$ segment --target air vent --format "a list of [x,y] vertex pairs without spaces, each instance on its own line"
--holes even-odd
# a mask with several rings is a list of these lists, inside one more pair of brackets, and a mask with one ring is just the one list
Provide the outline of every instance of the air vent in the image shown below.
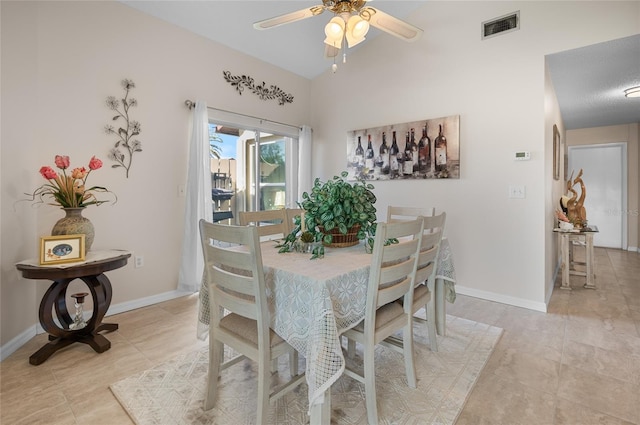
[[481,27],[482,31],[482,39],[489,38],[498,35],[517,30],[520,28],[520,21],[519,14],[521,12],[517,11],[488,21],[483,22]]

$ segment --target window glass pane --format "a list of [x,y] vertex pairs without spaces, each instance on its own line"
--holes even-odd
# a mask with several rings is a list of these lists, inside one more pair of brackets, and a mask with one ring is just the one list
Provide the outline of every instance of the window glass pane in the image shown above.
[[265,142],[261,137],[260,150],[260,175],[261,209],[267,210],[285,208],[285,186],[286,182],[285,163],[285,144],[283,139],[271,140],[267,137]]
[[213,222],[233,223],[236,207],[235,197],[236,191],[236,176],[237,172],[236,153],[237,140],[240,133],[239,129],[222,126],[214,123],[209,123],[210,165],[212,189],[213,217]]

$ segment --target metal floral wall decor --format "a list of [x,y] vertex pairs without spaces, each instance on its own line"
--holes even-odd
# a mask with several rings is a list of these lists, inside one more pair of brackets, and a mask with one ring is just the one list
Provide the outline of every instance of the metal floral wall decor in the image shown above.
[[252,77],[245,75],[240,76],[238,75],[234,76],[228,71],[223,71],[224,79],[234,87],[235,87],[240,96],[246,87],[263,100],[270,100],[277,99],[280,105],[293,102],[293,95],[285,92],[277,86],[271,84],[268,88],[265,82],[259,85],[256,85]]
[[111,118],[114,123],[119,120],[121,125],[116,129],[113,125],[109,124],[105,125],[105,133],[110,135],[113,134],[118,138],[114,146],[110,151],[108,157],[117,163],[112,165],[112,169],[121,167],[125,169],[126,176],[128,179],[134,153],[142,151],[141,142],[135,136],[139,135],[141,131],[141,125],[138,121],[131,119],[129,112],[130,108],[137,106],[137,101],[134,97],[129,97],[130,91],[135,88],[135,84],[132,80],[124,79],[121,83],[125,91],[123,99],[118,99],[114,96],[107,97],[106,102],[107,107],[117,113]]
[[367,180],[460,179],[460,160],[459,115],[445,117],[433,118],[366,129],[349,131],[347,135],[347,168],[350,180],[358,179]]

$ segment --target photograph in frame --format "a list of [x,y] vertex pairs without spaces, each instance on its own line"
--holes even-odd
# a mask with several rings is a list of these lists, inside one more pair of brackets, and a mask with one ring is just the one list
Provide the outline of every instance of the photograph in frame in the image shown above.
[[81,262],[85,260],[85,234],[76,234],[74,235],[46,236],[40,238],[40,259],[39,263],[44,266],[64,263],[77,262]]

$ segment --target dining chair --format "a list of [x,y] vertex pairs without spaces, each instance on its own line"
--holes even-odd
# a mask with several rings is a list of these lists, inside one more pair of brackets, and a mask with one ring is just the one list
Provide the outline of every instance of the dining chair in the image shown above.
[[[257,414],[256,424],[266,423],[269,404],[304,382],[304,374],[298,374],[297,351],[269,327],[270,321],[258,229],[254,226],[239,226],[210,223],[202,219],[199,223],[200,232],[205,264],[204,277],[208,286],[211,303],[210,308],[209,341],[209,368],[204,409],[209,410],[214,406],[218,390],[218,378],[221,371],[246,358],[258,363]],[[289,354],[291,378],[286,382],[271,389],[271,373],[270,362],[285,354]],[[241,354],[224,362],[224,345]]]
[[275,237],[285,236],[289,233],[288,231],[289,227],[287,223],[288,218],[285,209],[277,209],[275,210],[251,211],[242,211],[238,213],[239,219],[239,224],[244,226],[252,224],[258,227],[258,234],[261,240],[265,240]]
[[[442,213],[436,216],[434,208],[399,207],[389,206],[387,220],[392,221],[405,220],[422,216],[424,220],[424,232],[418,269],[416,275],[416,285],[413,304],[414,320],[426,324],[430,345],[430,349],[434,352],[438,350],[437,343],[435,293],[435,278],[440,246],[446,220],[446,214]],[[424,307],[426,319],[415,316],[415,313]],[[391,337],[387,342],[398,344]]]
[[[365,313],[363,321],[342,334],[349,339],[349,344],[356,342],[361,344],[364,367],[362,371],[357,371],[350,366],[345,369],[345,374],[365,384],[365,399],[368,421],[370,425],[378,424],[375,381],[374,354],[375,346],[391,335],[402,330],[403,351],[408,385],[413,388],[417,387],[413,353],[412,312],[413,290],[423,232],[423,223],[421,219],[392,223],[379,223],[376,230],[367,289]],[[398,243],[384,244],[388,239],[398,239]]]
[[286,211],[287,219],[287,225],[289,226],[287,234],[291,233],[296,227],[295,222],[295,217],[297,216],[301,216],[304,211],[304,209],[298,208],[288,208],[284,211]]

